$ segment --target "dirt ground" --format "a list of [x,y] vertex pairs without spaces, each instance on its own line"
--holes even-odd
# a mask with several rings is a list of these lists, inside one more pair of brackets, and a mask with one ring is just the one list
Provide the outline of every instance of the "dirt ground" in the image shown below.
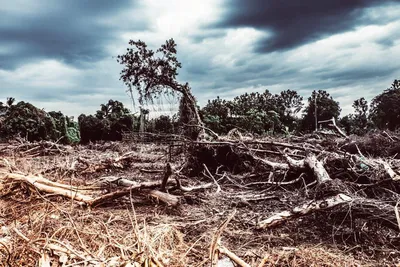
[[[250,266],[400,266],[400,235],[385,229],[377,222],[348,218],[348,214],[333,209],[317,212],[288,221],[279,226],[260,230],[256,224],[277,212],[288,210],[300,204],[308,195],[307,187],[270,185],[262,183],[268,178],[268,173],[259,173],[258,177],[247,176],[246,181],[239,179],[233,174],[225,175],[214,181],[203,174],[194,177],[182,176],[180,180],[183,186],[194,186],[216,182],[215,186],[190,192],[183,192],[177,188],[169,187],[168,193],[179,196],[180,205],[169,206],[155,198],[140,194],[131,194],[94,207],[87,207],[78,202],[58,195],[41,192],[23,184],[3,183],[0,201],[0,255],[2,266],[210,266],[210,247],[218,229],[228,217],[233,216],[220,236],[220,243]],[[170,151],[169,145],[113,143],[109,145],[92,145],[72,147],[62,153],[40,156],[27,153],[5,153],[0,157],[2,170],[25,175],[41,176],[50,180],[83,188],[96,187],[103,177],[119,177],[140,183],[146,181],[161,181],[166,163],[170,161],[174,169],[178,169],[185,164],[187,159],[181,147],[175,147]],[[106,162],[129,152],[133,159],[128,165],[87,171],[76,171],[83,158],[93,163]],[[235,266],[220,254],[218,266]],[[103,194],[114,190],[114,185],[102,186]]]

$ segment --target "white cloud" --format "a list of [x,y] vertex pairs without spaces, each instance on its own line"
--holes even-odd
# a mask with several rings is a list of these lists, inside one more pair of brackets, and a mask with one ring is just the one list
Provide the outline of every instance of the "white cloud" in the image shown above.
[[[60,110],[65,113],[76,116],[82,113],[93,114],[101,104],[113,99],[123,102],[128,108],[132,108],[129,98],[125,93],[126,87],[119,79],[120,67],[113,56],[124,53],[130,39],[145,41],[151,49],[156,49],[169,38],[174,38],[178,46],[178,58],[183,64],[178,80],[189,83],[201,105],[205,105],[208,99],[218,96],[230,99],[237,95],[247,92],[270,90],[273,94],[288,89],[296,90],[306,98],[310,95],[312,90],[325,89],[339,101],[343,109],[343,115],[352,111],[351,105],[354,100],[364,95],[368,100],[388,87],[395,78],[400,78],[400,30],[399,11],[388,7],[368,10],[367,15],[377,20],[383,17],[387,19],[380,24],[360,27],[350,31],[330,36],[288,51],[263,54],[255,52],[254,47],[260,39],[266,37],[268,33],[250,27],[229,29],[207,27],[222,17],[224,0],[176,0],[172,1],[142,0],[138,8],[121,11],[114,17],[98,18],[103,25],[114,26],[121,25],[118,38],[105,43],[106,49],[109,55],[96,63],[86,64],[84,69],[77,69],[55,59],[39,61],[25,65],[13,71],[0,71],[0,80],[2,87],[0,98],[15,96],[17,100],[30,101],[34,104],[47,110]],[[149,107],[151,112],[158,115],[161,106],[164,110],[169,108],[166,101]],[[15,5],[6,5],[9,12],[19,12]],[[37,4],[30,2],[31,5],[24,14],[37,9]],[[9,53],[8,47],[0,47],[0,55]],[[140,22],[150,28],[137,29]],[[48,100],[39,97],[49,96]]]

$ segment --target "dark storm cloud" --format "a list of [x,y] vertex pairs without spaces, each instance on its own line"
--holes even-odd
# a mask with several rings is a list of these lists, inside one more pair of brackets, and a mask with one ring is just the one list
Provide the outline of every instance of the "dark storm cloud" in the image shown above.
[[354,29],[357,26],[373,23],[386,23],[385,19],[379,18],[379,20],[372,18],[365,14],[367,10],[374,7],[392,4],[399,4],[400,0],[309,0],[293,1],[271,0],[231,0],[227,2],[228,8],[224,18],[216,26],[232,28],[241,27],[251,27],[265,31],[268,36],[259,41],[257,48],[258,52],[269,52],[290,49],[330,35],[343,32]]
[[66,1],[38,1],[40,6],[32,12],[27,12],[22,5],[19,13],[18,9],[10,10],[0,10],[0,69],[13,69],[26,63],[46,58],[57,59],[63,62],[79,67],[83,66],[86,62],[95,62],[107,56],[105,45],[113,40],[119,34],[121,30],[139,27],[144,28],[144,24],[138,25],[132,24],[127,21],[125,25],[116,25],[110,22],[110,18],[123,13],[125,9],[132,8],[134,2],[130,0],[113,1],[103,0],[90,1],[86,0],[70,0]]
[[350,81],[354,81],[355,77],[360,80],[380,78],[384,77],[391,76],[399,70],[397,66],[383,68],[382,66],[372,67],[366,68],[351,69],[343,70],[331,70],[333,69],[318,71],[316,74],[316,76],[322,79],[326,79],[330,81],[330,86],[337,85],[333,83],[336,81],[345,83]]

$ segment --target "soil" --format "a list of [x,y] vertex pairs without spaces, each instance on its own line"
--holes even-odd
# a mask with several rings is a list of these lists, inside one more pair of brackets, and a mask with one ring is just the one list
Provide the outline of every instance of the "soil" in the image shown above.
[[[315,197],[312,189],[303,185],[313,182],[307,177],[302,182],[286,186],[263,183],[269,179],[269,168],[255,165],[247,155],[236,153],[227,145],[217,148],[205,146],[187,156],[185,148],[177,146],[170,151],[170,145],[114,143],[71,147],[62,153],[44,153],[40,155],[21,154],[3,150],[0,167],[5,171],[27,175],[40,175],[50,180],[81,187],[94,186],[104,177],[116,176],[140,183],[146,181],[161,181],[166,163],[171,162],[174,170],[184,167],[180,181],[186,187],[216,182],[221,190],[216,185],[210,188],[185,193],[173,186],[168,188],[168,193],[180,196],[179,206],[169,206],[157,199],[139,194],[133,194],[93,207],[88,207],[64,197],[37,191],[25,184],[13,184],[8,182],[2,185],[0,203],[0,262],[5,266],[35,266],[48,260],[52,263],[44,266],[101,266],[89,262],[100,262],[107,266],[182,266],[210,266],[210,247],[217,229],[231,214],[235,214],[220,237],[220,243],[251,266],[400,266],[400,233],[389,227],[384,227],[381,220],[371,220],[358,216],[352,217],[351,211],[340,207],[318,211],[285,222],[275,227],[260,230],[257,224],[275,213],[292,209]],[[94,164],[108,162],[126,153],[133,152],[128,164],[84,172],[85,166],[78,158],[83,158]],[[344,162],[330,161],[329,174],[335,166],[340,173],[339,167]],[[111,192],[116,189],[114,185],[102,186],[102,193]],[[215,181],[200,167],[206,163]],[[53,244],[68,250],[61,252],[48,245]],[[268,159],[283,162],[280,158],[272,155]],[[220,267],[225,256],[220,255]],[[289,171],[285,175],[292,176],[296,174]],[[351,192],[358,191],[356,186]]]

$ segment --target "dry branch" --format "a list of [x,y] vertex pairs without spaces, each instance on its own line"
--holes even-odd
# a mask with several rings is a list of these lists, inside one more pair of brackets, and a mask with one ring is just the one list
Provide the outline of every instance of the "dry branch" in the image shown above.
[[219,256],[219,249],[221,236],[223,232],[226,228],[229,223],[233,218],[236,213],[236,210],[234,210],[228,217],[218,228],[213,237],[212,242],[210,248],[210,252],[209,256],[211,261],[211,265],[212,267],[215,266],[218,260]]
[[55,194],[67,197],[71,199],[83,202],[91,201],[92,197],[82,194],[77,190],[73,187],[67,190],[68,185],[62,185],[58,183],[54,183],[46,179],[41,177],[27,176],[17,174],[9,173],[5,173],[7,174],[2,174],[1,179],[6,181],[7,179],[19,182],[24,182],[35,188],[40,191],[48,193]]
[[161,191],[165,191],[166,189],[167,182],[169,177],[170,177],[172,173],[172,169],[170,163],[167,163],[165,170],[164,176],[162,182],[160,189]]
[[313,155],[311,155],[306,158],[304,162],[313,172],[314,175],[318,182],[318,183],[322,184],[326,182],[331,180],[331,179],[328,173],[321,162],[317,160],[315,156]]
[[90,206],[95,206],[105,202],[113,200],[123,196],[129,195],[132,191],[135,192],[146,195],[150,195],[170,205],[176,206],[179,202],[179,198],[170,194],[161,192],[154,189],[161,186],[162,182],[159,181],[155,182],[150,182],[136,183],[126,179],[118,178],[112,178],[108,177],[108,181],[125,187],[126,188],[97,197],[86,195],[79,192],[79,188],[59,183],[52,182],[46,178],[40,177],[19,175],[21,174],[6,173],[0,176],[1,179],[6,180],[10,180],[18,182],[24,182],[28,184],[39,191],[63,196],[86,204]]
[[342,204],[347,203],[353,200],[352,198],[346,195],[342,194],[337,195],[326,199],[315,201],[310,201],[300,206],[296,207],[289,211],[284,211],[276,214],[263,221],[259,222],[257,226],[258,228],[263,229],[278,225],[289,220],[293,218],[313,212],[325,209],[329,209]]
[[229,250],[225,247],[223,246],[219,246],[219,248],[218,248],[220,253],[225,255],[227,256],[239,266],[244,267],[251,267],[250,265],[245,262],[235,254]]
[[209,183],[201,185],[189,187],[183,186],[182,185],[180,181],[176,176],[175,178],[178,188],[184,192],[190,192],[198,190],[207,189],[212,188],[214,185],[214,183]]
[[332,124],[328,125],[332,127],[342,136],[342,137],[347,138],[347,136],[336,124],[335,118],[334,117],[331,119],[317,122],[319,123],[332,122]]

